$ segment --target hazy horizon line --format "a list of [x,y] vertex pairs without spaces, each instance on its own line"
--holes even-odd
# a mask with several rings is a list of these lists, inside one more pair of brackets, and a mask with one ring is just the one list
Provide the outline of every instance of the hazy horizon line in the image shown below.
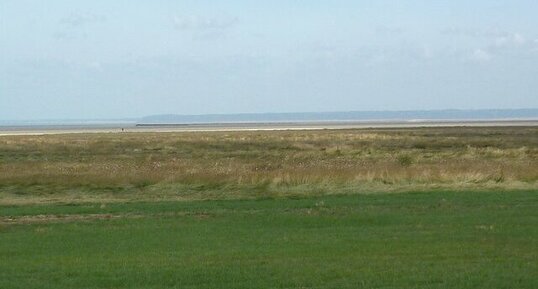
[[144,119],[173,117],[182,118],[224,117],[232,117],[237,116],[241,117],[252,116],[286,116],[311,115],[338,114],[389,114],[436,113],[460,113],[483,112],[481,113],[494,112],[506,113],[515,112],[524,112],[534,114],[531,118],[538,118],[538,108],[494,108],[464,109],[450,108],[448,109],[427,109],[405,110],[364,110],[332,111],[307,111],[285,112],[250,112],[228,113],[213,113],[191,114],[169,113],[159,113],[135,117],[107,118],[58,118],[36,119],[0,119],[0,125],[21,124],[36,124],[67,123],[78,124],[86,122],[95,124],[126,123],[135,123]]

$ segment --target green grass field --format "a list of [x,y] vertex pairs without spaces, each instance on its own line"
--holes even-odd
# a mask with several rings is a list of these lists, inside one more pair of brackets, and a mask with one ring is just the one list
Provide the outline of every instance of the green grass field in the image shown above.
[[538,288],[538,127],[521,128],[449,128],[252,132],[88,134],[0,137],[0,288],[414,288]]
[[459,192],[433,192],[319,197],[299,199],[274,199],[239,201],[154,202],[146,203],[83,204],[16,206],[3,207],[0,231],[0,288],[329,288],[538,288],[538,195],[536,191],[487,193]]

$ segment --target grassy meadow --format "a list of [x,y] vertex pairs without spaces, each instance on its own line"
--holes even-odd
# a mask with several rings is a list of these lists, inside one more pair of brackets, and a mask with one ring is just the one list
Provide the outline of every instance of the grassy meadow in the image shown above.
[[3,207],[0,214],[0,288],[285,288],[536,288],[538,284],[538,225],[538,192],[429,192],[371,195],[326,196],[310,198],[249,200],[121,203],[99,204],[50,204]]
[[81,134],[0,137],[0,288],[325,288],[538,288],[538,127],[513,128],[441,128],[239,132],[147,133]]
[[51,202],[122,201],[232,199],[405,191],[501,189],[510,190],[538,188],[538,127],[508,128],[438,128],[304,131],[226,132],[91,134],[49,135],[41,136],[0,136],[0,204]]

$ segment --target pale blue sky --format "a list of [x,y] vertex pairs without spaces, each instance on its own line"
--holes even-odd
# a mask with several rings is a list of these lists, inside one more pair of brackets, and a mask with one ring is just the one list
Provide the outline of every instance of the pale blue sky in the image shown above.
[[538,108],[538,1],[497,0],[319,1],[163,1],[112,1],[108,0],[74,1],[0,0],[0,119],[119,118],[166,113],[189,114],[253,112],[285,112],[308,111],[512,108]]

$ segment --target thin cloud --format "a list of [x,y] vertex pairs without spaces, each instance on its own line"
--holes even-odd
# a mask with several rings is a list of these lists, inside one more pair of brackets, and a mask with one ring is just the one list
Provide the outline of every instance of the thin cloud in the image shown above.
[[486,47],[484,48],[474,50],[470,58],[475,61],[485,62],[491,60],[493,55],[505,55],[508,53],[514,55],[517,53],[523,53],[527,51],[531,48],[531,42],[522,33],[516,32],[508,32],[508,31],[495,28],[481,30],[465,28],[456,28],[452,27],[441,31],[442,35],[456,37],[465,37],[478,39],[483,44],[479,46]]
[[495,40],[495,45],[499,47],[510,46],[521,46],[526,44],[527,42],[526,38],[522,35],[518,33],[512,33],[514,34],[510,34],[498,37]]
[[450,27],[452,28],[447,28],[441,31],[441,34],[447,36],[467,37],[474,38],[480,38],[488,40],[494,40],[495,45],[499,46],[508,45],[516,45],[520,46],[526,44],[527,40],[524,35],[518,32],[511,32],[494,28],[479,30],[481,29],[476,29],[456,27]]
[[484,29],[479,29],[459,27],[449,27],[440,31],[441,34],[447,36],[469,37],[476,38],[490,38],[501,37],[505,36],[510,33],[500,30],[496,28]]
[[475,49],[472,55],[472,60],[480,62],[487,62],[489,61],[493,58],[492,54],[485,50],[481,49]]
[[52,35],[53,37],[54,38],[58,40],[73,40],[79,38],[85,38],[87,35],[84,33],[77,33],[73,31],[60,31],[58,32],[57,32]]
[[104,15],[88,14],[73,14],[60,19],[59,22],[60,26],[59,26],[57,31],[52,35],[54,39],[61,41],[69,41],[77,39],[83,39],[88,36],[87,32],[88,30],[87,26],[94,24],[104,23],[108,20]]
[[208,17],[194,16],[182,17],[176,16],[173,20],[175,28],[179,30],[224,30],[232,27],[238,23],[238,17]]
[[86,14],[75,14],[68,16],[61,19],[60,22],[61,24],[74,27],[84,26],[85,25],[95,23],[102,23],[106,21],[107,19],[104,15]]

